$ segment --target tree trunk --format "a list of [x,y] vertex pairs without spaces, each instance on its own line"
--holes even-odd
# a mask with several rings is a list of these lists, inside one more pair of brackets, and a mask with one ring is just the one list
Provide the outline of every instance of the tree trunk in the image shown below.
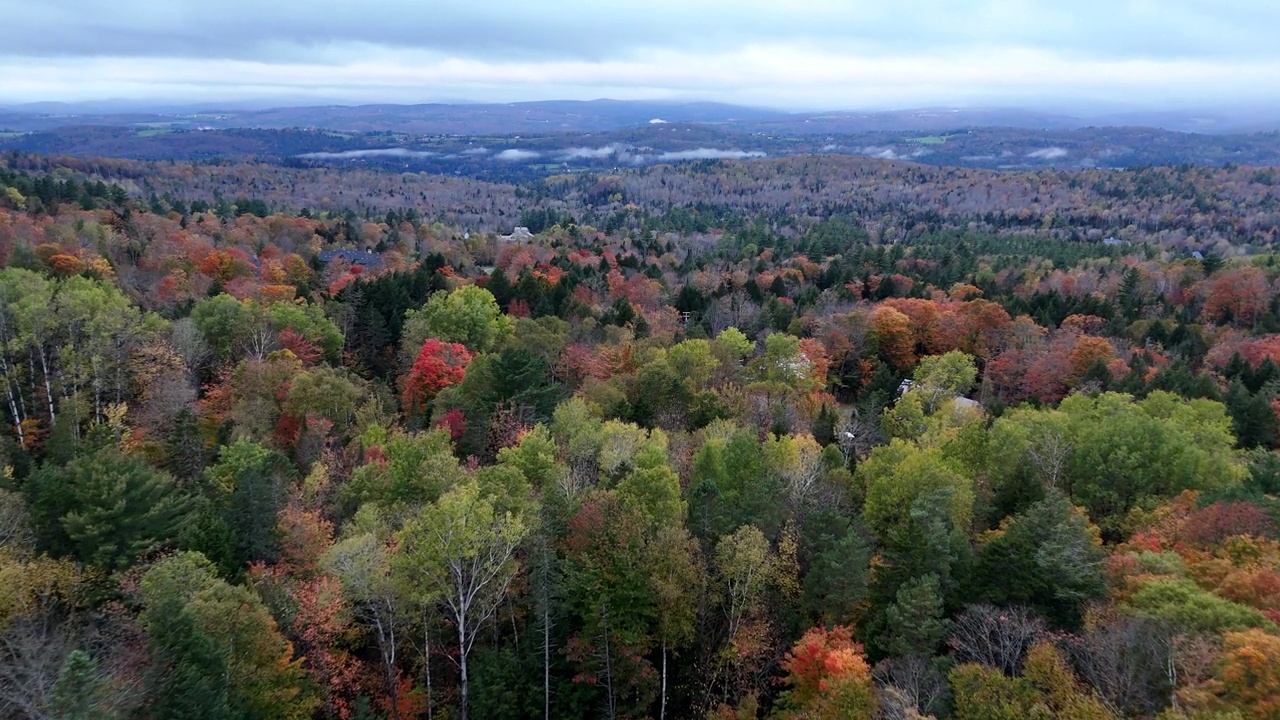
[[425,679],[426,694],[427,716],[428,720],[433,720],[433,709],[430,644],[430,637],[429,633],[430,627],[429,622],[428,613],[424,612],[424,657]]
[[47,359],[42,346],[39,353],[48,409],[51,427],[56,421],[56,415]]
[[22,425],[23,418],[15,398],[14,384],[10,381],[10,374],[9,365],[5,356],[0,353],[0,374],[3,374],[5,379],[6,393],[8,402],[14,423],[15,431],[21,447],[26,447],[23,424]]
[[660,713],[659,720],[665,720],[665,714],[667,699],[667,644],[664,637],[662,649],[662,667],[660,709]]
[[99,422],[103,419],[102,406],[102,393],[97,358],[95,357],[92,362],[92,368],[94,395],[95,414],[94,421]]
[[468,712],[469,690],[468,683],[469,679],[468,672],[468,650],[466,642],[467,636],[465,617],[461,616],[458,619],[460,682],[460,720],[468,720]]
[[391,707],[391,717],[395,720],[399,718],[398,710],[399,706],[398,689],[395,670],[395,650],[394,629],[389,624],[385,627],[380,618],[375,615],[374,620],[379,643],[381,657],[384,667],[384,675]]
[[617,708],[613,685],[610,642],[609,641],[609,628],[607,607],[602,605],[601,610],[603,621],[605,673],[605,682],[607,695],[606,716],[609,720],[615,720],[617,716]]

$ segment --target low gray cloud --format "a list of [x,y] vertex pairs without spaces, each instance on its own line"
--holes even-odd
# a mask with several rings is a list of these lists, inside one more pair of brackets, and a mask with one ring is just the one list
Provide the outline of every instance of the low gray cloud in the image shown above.
[[638,156],[650,161],[663,162],[697,160],[722,159],[740,159],[766,157],[766,153],[759,151],[725,150],[710,148],[698,148],[693,150],[675,151],[670,151],[650,156]]
[[570,148],[560,153],[559,158],[564,161],[583,159],[602,159],[610,157],[620,152],[619,146],[615,145],[609,145],[598,148],[582,147]]
[[1070,154],[1068,150],[1060,147],[1050,147],[1037,150],[1027,153],[1027,157],[1045,160],[1056,160],[1066,157]]
[[437,156],[438,153],[427,151],[417,151],[401,148],[388,148],[384,149],[370,149],[333,152],[316,152],[301,154],[297,157],[305,159],[328,160],[337,160],[371,158],[425,158]]
[[508,149],[499,152],[492,157],[497,160],[511,162],[515,162],[526,161],[540,158],[542,154],[538,152],[519,149]]
[[862,154],[879,159],[892,160],[899,159],[899,154],[891,147],[869,146],[862,148]]
[[907,153],[898,152],[895,148],[888,146],[868,146],[861,149],[861,154],[878,159],[891,160],[910,160],[920,158],[932,153],[928,148],[921,146],[915,147],[911,152]]

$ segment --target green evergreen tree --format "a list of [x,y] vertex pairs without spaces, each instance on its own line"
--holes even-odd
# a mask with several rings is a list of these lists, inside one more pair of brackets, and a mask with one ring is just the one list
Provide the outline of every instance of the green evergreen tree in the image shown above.
[[124,454],[113,446],[71,461],[64,468],[46,464],[32,476],[26,486],[31,498],[37,534],[44,548],[57,555],[69,556],[109,572],[127,569],[143,554],[162,546],[175,538],[191,507],[190,497],[181,492],[168,474],[153,468],[141,460]]
[[279,453],[247,440],[241,440],[234,444],[223,448],[216,464],[209,468],[212,494],[223,504],[227,524],[237,538],[238,564],[242,566],[250,562],[275,560],[279,542],[276,519],[286,500],[290,468],[287,458]]
[[151,700],[146,715],[154,720],[242,720],[245,716],[234,711],[230,704],[228,675],[225,662],[209,638],[197,628],[193,619],[183,611],[182,603],[176,598],[166,598],[149,607],[144,617],[148,631],[150,653],[153,660],[152,670],[148,683],[148,695]]
[[998,605],[1023,605],[1033,609],[1053,625],[1068,628],[1078,627],[1086,604],[1102,597],[1106,587],[1103,575],[1103,564],[1106,554],[1088,527],[1088,518],[1076,511],[1063,493],[1051,492],[1046,498],[1032,505],[1023,513],[1010,519],[998,535],[981,547],[975,566],[973,596]]
[[1239,445],[1244,448],[1262,447],[1273,448],[1280,444],[1280,423],[1265,396],[1250,394],[1242,381],[1236,380],[1229,388],[1223,399],[1228,411],[1231,415],[1233,428]]
[[948,626],[944,616],[944,603],[938,576],[932,572],[923,576],[909,580],[898,589],[894,603],[885,610],[886,622],[886,635],[881,641],[884,650],[891,656],[919,655],[925,657],[932,656],[947,634]]
[[866,598],[868,591],[868,571],[873,549],[857,524],[846,520],[837,509],[819,510],[805,525],[804,540],[811,558],[807,564],[808,568],[802,579],[800,612],[805,626],[821,625],[826,626],[848,624],[854,620],[858,605]]
[[61,669],[57,680],[51,689],[48,709],[50,717],[56,720],[113,720],[121,715],[112,704],[109,681],[102,672],[97,661],[84,651],[76,649],[69,654]]
[[204,439],[201,435],[197,415],[188,408],[184,408],[175,416],[172,428],[165,439],[163,466],[169,472],[181,483],[192,486],[197,482],[204,470],[208,459]]

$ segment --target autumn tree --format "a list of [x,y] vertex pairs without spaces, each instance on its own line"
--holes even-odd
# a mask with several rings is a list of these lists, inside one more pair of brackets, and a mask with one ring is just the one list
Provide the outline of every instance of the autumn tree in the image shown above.
[[477,481],[467,478],[422,510],[421,514],[406,524],[400,540],[405,571],[417,577],[423,591],[435,593],[457,631],[460,683],[460,717],[465,720],[468,712],[469,672],[468,661],[480,628],[491,618],[505,597],[518,568],[514,553],[528,532],[527,522],[522,516],[499,510],[494,498],[484,496]]
[[427,405],[442,389],[461,383],[464,378],[467,365],[472,359],[471,353],[460,343],[444,343],[435,338],[428,338],[422,345],[417,357],[409,371],[402,381],[402,404],[410,413],[421,414]]
[[1280,717],[1280,637],[1255,629],[1238,632],[1228,632],[1223,637],[1223,653],[1221,666],[1216,677],[1208,684],[1225,707],[1237,709],[1249,717],[1273,720]]
[[411,310],[406,314],[402,341],[403,357],[406,364],[412,361],[427,338],[434,338],[445,343],[459,343],[472,352],[487,352],[495,348],[498,342],[512,331],[512,320],[502,313],[494,297],[488,290],[471,285],[446,293],[436,292],[420,310]]
[[1260,268],[1245,266],[1219,272],[1206,282],[1207,286],[1202,314],[1205,319],[1212,322],[1227,322],[1239,326],[1253,326],[1266,310],[1266,300],[1270,293],[1266,277]]
[[351,535],[338,542],[325,553],[320,562],[330,576],[338,581],[342,595],[354,616],[372,630],[381,666],[384,703],[394,717],[398,717],[403,698],[400,670],[401,649],[407,645],[406,632],[412,598],[405,584],[396,577],[387,529],[382,526],[371,509],[354,521]]
[[877,342],[881,356],[897,370],[902,371],[909,369],[915,362],[915,339],[912,332],[910,319],[902,313],[886,305],[879,305],[872,312],[870,320],[873,336]]
[[142,577],[141,592],[144,608],[142,616],[156,661],[154,684],[157,716],[175,718],[308,718],[316,704],[300,665],[259,598],[244,588],[230,585],[217,578],[211,564],[198,553],[181,553],[157,563]]
[[[656,673],[647,657],[653,646],[657,594],[672,590],[665,585],[673,579],[669,573],[679,571],[668,555],[646,557],[646,536],[650,521],[635,504],[623,503],[612,491],[590,491],[569,521],[563,541],[566,603],[575,623],[565,653],[577,670],[574,682],[594,688],[605,709],[605,716],[613,718],[643,714],[655,698]],[[679,616],[672,616],[668,643],[679,637]]]
[[781,695],[779,717],[817,720],[868,719],[876,715],[878,704],[872,686],[871,670],[866,661],[861,645],[853,642],[849,627],[837,626],[831,629],[811,628],[785,656],[781,664],[789,689]]

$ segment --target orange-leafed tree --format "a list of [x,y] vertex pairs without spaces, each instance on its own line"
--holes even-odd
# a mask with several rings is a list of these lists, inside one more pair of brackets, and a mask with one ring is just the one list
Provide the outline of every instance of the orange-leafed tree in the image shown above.
[[[938,304],[930,300],[918,298],[892,298],[884,301],[883,306],[894,309],[907,317],[913,338],[913,345],[927,345],[930,337],[941,314]],[[873,326],[875,316],[873,311]],[[944,349],[937,352],[945,352]],[[895,278],[895,288],[897,282]]]
[[915,336],[912,330],[912,323],[909,317],[901,312],[886,305],[880,305],[872,313],[870,319],[872,332],[878,342],[881,355],[898,370],[909,369],[915,362]]
[[1077,340],[1068,357],[1074,378],[1078,378],[1084,376],[1094,364],[1100,361],[1105,364],[1113,358],[1115,350],[1112,344],[1104,338],[1088,335],[1084,335]]
[[1262,720],[1280,720],[1280,638],[1257,629],[1225,633],[1221,665],[1217,676],[1210,684],[1222,702],[1231,708],[1240,710],[1245,716]]
[[52,256],[47,260],[54,273],[62,277],[67,277],[78,274],[84,270],[84,264],[79,258],[74,255],[64,253],[60,253]]
[[199,271],[203,274],[214,279],[225,283],[236,277],[249,274],[251,267],[244,252],[233,248],[228,250],[216,250],[208,254],[199,262]]
[[1081,335],[1098,334],[1106,327],[1106,321],[1104,318],[1094,315],[1073,314],[1066,317],[1062,322],[1060,328],[1063,331]]
[[286,629],[302,660],[302,666],[320,694],[327,717],[348,720],[355,713],[354,699],[368,685],[367,678],[376,672],[347,649],[360,630],[353,624],[350,609],[343,596],[340,580],[321,571],[320,560],[333,544],[334,527],[317,510],[306,508],[296,499],[278,514],[277,528],[281,538],[280,561],[270,566],[256,564],[251,568],[250,575],[254,589],[264,596],[281,598],[292,610],[292,619]]
[[872,686],[871,671],[860,644],[853,642],[851,629],[839,625],[831,629],[810,628],[785,657],[782,663],[790,689],[783,694],[780,703],[783,710],[779,717],[811,720],[872,718],[878,708]]
[[1202,314],[1205,320],[1213,322],[1229,322],[1237,326],[1253,326],[1266,311],[1270,295],[1266,277],[1261,269],[1254,267],[1245,267],[1219,273],[1208,282]]

